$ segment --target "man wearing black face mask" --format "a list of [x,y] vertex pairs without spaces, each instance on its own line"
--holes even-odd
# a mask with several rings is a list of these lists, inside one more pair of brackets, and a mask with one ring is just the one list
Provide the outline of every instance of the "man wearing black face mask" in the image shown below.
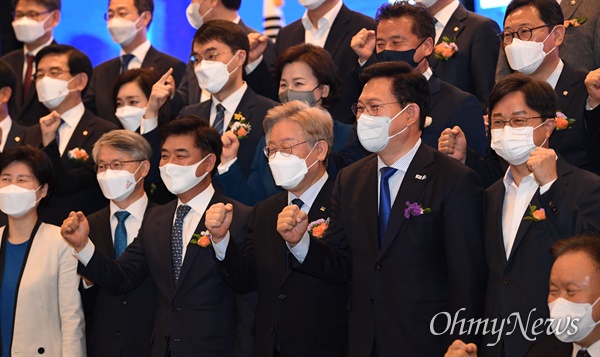
[[469,143],[473,142],[473,149],[483,154],[487,145],[481,110],[477,98],[439,79],[431,70],[427,57],[432,54],[435,35],[434,20],[424,6],[418,4],[414,6],[404,2],[398,2],[394,4],[383,4],[376,13],[377,33],[365,29],[361,30],[352,40],[351,46],[359,57],[359,64],[363,68],[375,62],[403,61],[415,68],[427,78],[431,96],[430,115],[432,119],[432,124],[424,129],[421,137],[424,142],[432,147],[437,148],[439,135],[445,128],[463,124]]

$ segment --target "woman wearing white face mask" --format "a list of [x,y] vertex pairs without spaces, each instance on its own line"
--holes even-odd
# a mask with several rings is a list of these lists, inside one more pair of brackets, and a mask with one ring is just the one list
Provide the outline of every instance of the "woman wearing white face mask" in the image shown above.
[[0,228],[1,241],[0,250],[0,329],[2,356],[17,355],[85,356],[84,321],[80,295],[78,291],[79,279],[76,271],[77,263],[72,256],[72,250],[60,236],[60,228],[39,221],[37,211],[40,202],[48,196],[53,177],[52,166],[49,158],[39,150],[29,146],[20,146],[5,151],[0,158],[0,210],[8,216],[8,225]]

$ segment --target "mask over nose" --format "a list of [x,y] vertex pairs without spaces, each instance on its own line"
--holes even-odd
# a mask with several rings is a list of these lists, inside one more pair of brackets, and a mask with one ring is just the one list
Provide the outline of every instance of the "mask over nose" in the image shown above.
[[317,160],[307,167],[306,162],[306,158],[308,158],[316,146],[316,143],[304,160],[295,155],[291,154],[287,157],[278,151],[273,158],[269,158],[269,166],[276,185],[288,190],[292,189],[299,185],[304,178],[309,169],[319,161]]
[[235,58],[239,52],[238,50],[227,64],[219,61],[209,62],[202,60],[198,66],[194,69],[200,88],[204,89],[212,94],[218,93],[225,85],[229,79],[231,73],[235,72],[240,66],[236,67],[232,72],[228,72],[228,66]]
[[141,18],[141,14],[140,16],[135,22],[121,17],[114,17],[108,21],[107,27],[112,38],[114,42],[123,46],[127,46],[132,42],[136,35],[143,27],[137,28],[137,25]]
[[209,173],[208,171],[198,178],[196,175],[196,170],[210,155],[210,154],[206,156],[196,164],[186,166],[169,163],[159,167],[161,178],[170,192],[176,195],[186,192],[201,182]]
[[[525,163],[529,158],[530,154],[536,147],[533,137],[533,132],[545,124],[544,122],[534,128],[529,126],[521,128],[513,128],[510,126],[506,126],[502,129],[492,129],[491,132],[492,135],[491,146],[494,151],[511,165],[519,165]],[[545,145],[546,139],[541,146]]]
[[44,27],[46,23],[52,16],[48,15],[44,20],[40,21],[33,20],[25,16],[18,20],[13,21],[12,24],[17,40],[24,43],[30,43],[34,42],[43,36],[47,32],[51,29],[46,30]]
[[365,112],[359,117],[357,125],[357,132],[360,143],[367,151],[374,153],[381,151],[388,145],[390,139],[404,132],[409,127],[407,126],[396,134],[389,136],[389,130],[391,123],[395,119],[408,108],[408,104],[392,118],[388,116],[374,116],[370,115]]
[[53,109],[59,106],[66,98],[69,92],[76,91],[76,89],[69,89],[68,85],[75,77],[71,78],[70,81],[44,76],[40,81],[36,82],[36,89],[39,101],[49,109]]
[[315,107],[318,102],[322,100],[322,97],[316,100],[314,94],[314,90],[318,88],[321,85],[317,85],[316,87],[309,91],[297,91],[288,89],[280,93],[279,96],[280,103],[284,104],[294,100],[298,100],[307,103],[311,107]]
[[36,193],[41,186],[34,190],[25,188],[12,184],[1,188],[0,189],[0,211],[11,217],[16,218],[21,217],[35,207],[35,205],[40,201],[36,199]]
[[594,322],[592,312],[593,307],[600,301],[600,296],[593,304],[585,303],[578,303],[572,302],[563,298],[559,298],[548,304],[552,321],[550,327],[557,338],[562,342],[569,343],[580,341],[588,336],[600,322],[600,321]]
[[531,74],[537,70],[546,56],[556,49],[554,46],[548,53],[545,53],[543,49],[545,41],[547,40],[554,30],[554,28],[542,42],[528,41],[524,41],[517,38],[513,38],[512,44],[505,46],[506,55],[510,66],[513,70],[526,74]]
[[186,15],[188,22],[193,28],[197,29],[201,27],[204,23],[204,19],[213,9],[212,7],[202,15],[199,10],[200,8],[200,3],[199,2],[195,3],[190,3],[186,10]]
[[424,57],[418,62],[414,61],[414,57],[418,48],[424,43],[426,39],[425,39],[416,47],[414,49],[402,51],[386,50],[380,52],[376,54],[377,62],[393,62],[402,61],[407,63],[410,67],[415,68],[426,58]]

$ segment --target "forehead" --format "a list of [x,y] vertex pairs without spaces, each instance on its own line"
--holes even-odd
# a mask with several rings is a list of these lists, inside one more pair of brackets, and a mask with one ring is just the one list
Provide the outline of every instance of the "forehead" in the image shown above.
[[200,54],[212,50],[219,51],[231,50],[231,47],[230,47],[226,44],[217,40],[211,40],[207,42],[202,44],[195,42],[193,44],[193,51]]
[[305,140],[304,129],[298,122],[284,119],[274,124],[271,130],[269,137],[269,143],[276,143],[286,141],[294,141],[300,142]]
[[492,109],[492,115],[499,114],[510,115],[515,112],[523,112],[528,114],[537,113],[528,106],[525,100],[525,96],[522,92],[518,91],[516,92],[512,92],[503,97]]
[[136,9],[134,2],[134,0],[111,0],[109,3],[109,9],[111,10],[115,10],[120,8],[131,9]]
[[395,98],[391,91],[392,87],[393,80],[391,78],[383,77],[375,78],[370,80],[366,83],[360,96],[359,101],[363,102],[374,101],[372,100],[381,101],[394,101]]
[[533,6],[524,6],[517,9],[511,13],[506,17],[505,24],[505,28],[518,28],[524,26],[535,24],[539,24],[542,22],[539,11]]
[[316,79],[310,66],[304,62],[298,61],[285,65],[282,71],[282,77],[295,76],[293,77],[300,76],[307,79]]
[[195,142],[194,137],[190,134],[186,134],[184,135],[172,135],[167,137],[162,147],[163,150],[172,151],[184,149],[189,152],[196,151],[200,150],[195,146]]
[[555,262],[552,268],[551,275],[551,280],[556,283],[565,282],[571,282],[580,285],[600,286],[600,270],[588,254],[581,252],[574,252],[561,255]]
[[41,4],[36,1],[30,0],[19,0],[16,5],[15,10],[16,11],[29,11],[34,10],[39,12],[48,11],[48,8]]
[[102,145],[98,151],[98,161],[107,162],[115,160],[128,160],[132,159],[131,155],[114,147],[107,145]]
[[134,82],[129,82],[122,85],[119,89],[118,96],[145,96],[142,90],[138,84],[137,82],[133,81]]
[[32,176],[33,178],[33,171],[30,166],[22,162],[18,161],[14,161],[4,168],[0,174],[3,175],[9,175],[14,176],[21,175]]
[[40,70],[42,69],[47,70],[53,67],[58,67],[62,69],[70,69],[68,65],[68,54],[48,54],[41,59],[37,66],[37,69]]
[[377,39],[388,39],[392,37],[415,38],[416,40],[417,36],[412,33],[413,20],[407,16],[403,16],[401,17],[384,20],[379,23],[377,27]]

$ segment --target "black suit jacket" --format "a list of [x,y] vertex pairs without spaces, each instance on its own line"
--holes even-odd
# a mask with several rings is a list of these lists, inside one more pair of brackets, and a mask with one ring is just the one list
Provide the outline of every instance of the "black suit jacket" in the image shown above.
[[[86,267],[79,263],[78,272],[113,294],[124,294],[130,292],[150,276],[156,287],[156,304],[151,345],[151,355],[155,357],[163,357],[169,345],[172,357],[201,355],[218,357],[223,356],[239,356],[243,354],[239,351],[233,351],[236,331],[236,294],[223,281],[219,275],[212,246],[205,248],[197,245],[188,244],[177,286],[173,281],[170,238],[177,201],[157,207],[148,212],[137,238],[127,248],[121,257],[115,262],[97,249]],[[245,238],[247,221],[252,209],[215,192],[208,206],[218,202],[232,203],[234,207],[231,234],[234,240]],[[206,229],[204,215],[194,232],[198,234]],[[239,240],[234,244],[242,244]]]
[[[502,228],[502,214],[505,191],[504,182],[500,180],[486,190],[484,195],[485,209],[485,241],[486,259],[489,269],[488,285],[485,308],[485,314],[489,319],[506,318],[517,311],[524,322],[530,317],[529,337],[539,337],[544,335],[533,335],[531,331],[533,322],[537,319],[549,317],[547,301],[550,272],[553,260],[549,250],[554,241],[585,233],[600,234],[600,177],[575,167],[559,157],[557,164],[558,178],[547,192],[540,196],[539,188],[529,204],[545,210],[547,219],[538,222],[523,220],[519,227],[509,258],[506,257]],[[522,333],[515,333],[503,337],[502,341],[494,346],[483,348],[483,356],[500,356],[503,348],[507,356],[523,356],[532,344],[523,337]],[[497,334],[489,334],[484,337],[484,345],[495,342],[498,338]],[[511,331],[515,326],[516,321],[513,315],[510,324],[506,322],[504,328],[505,332]],[[530,216],[529,207],[523,216]]]
[[[477,174],[464,166],[422,143],[409,166],[392,207],[382,247],[378,248],[378,194],[377,155],[371,155],[339,171],[332,195],[331,225],[325,238],[327,245],[311,244],[306,259],[297,270],[320,277],[329,282],[342,282],[350,277],[350,259],[352,267],[352,288],[349,321],[349,356],[371,356],[374,346],[378,356],[396,355],[398,351],[407,356],[442,356],[452,339],[445,328],[447,321],[438,317],[433,323],[436,332],[444,336],[433,335],[429,327],[435,315],[441,312],[456,313],[461,307],[460,317],[477,318],[482,315],[486,273],[482,237],[482,190]],[[405,218],[406,202],[419,203],[422,208],[431,208],[431,213]],[[474,340],[473,336],[462,335],[461,339]],[[463,224],[466,218],[471,224]]]
[[564,343],[559,340],[554,336],[544,339],[533,344],[527,353],[525,357],[572,357],[573,347],[573,343]]
[[[249,228],[249,237],[241,251],[235,244],[229,244],[224,261],[219,264],[221,275],[225,281],[235,289],[241,292],[249,291],[259,286],[259,303],[257,312],[254,356],[267,356],[272,355],[274,347],[278,346],[282,356],[321,356],[325,357],[344,356],[347,340],[347,287],[345,283],[330,284],[317,277],[292,269],[300,264],[291,253],[276,229],[278,215],[288,204],[288,194],[286,190],[257,204]],[[308,222],[331,217],[331,194],[335,179],[330,177],[322,188],[315,200],[308,214]],[[326,244],[326,242],[312,237],[310,244]]]
[[24,137],[27,127],[19,124],[13,120],[11,126],[3,151],[13,147],[20,145]]
[[[331,109],[332,117],[345,123],[354,123],[355,118],[350,109],[351,105],[356,102],[362,90],[363,85],[352,72],[355,65],[358,61],[358,57],[350,46],[351,38],[363,28],[370,30],[375,30],[376,26],[375,22],[372,18],[351,10],[343,5],[332,25],[324,46],[324,49],[330,53],[334,62],[337,66],[341,79],[341,100]],[[279,32],[275,45],[275,50],[278,57],[289,47],[305,42],[305,29],[300,19],[282,28]]]
[[[106,206],[108,202],[102,194],[98,185],[91,156],[94,143],[105,133],[116,128],[113,124],[99,118],[86,109],[72,135],[62,156],[55,141],[42,148],[41,130],[39,124],[29,127],[22,142],[42,149],[50,158],[53,164],[55,184],[53,192],[46,206],[42,209],[40,216],[42,221],[56,225],[61,225],[63,221],[71,211],[82,211],[86,214],[90,214]],[[83,148],[89,156],[88,160],[84,162],[69,159],[68,152],[76,148]]]
[[[241,99],[234,113],[241,113],[251,125],[251,130],[247,137],[240,141],[240,147],[238,153],[238,161],[241,167],[245,177],[248,177],[257,145],[264,132],[262,124],[265,116],[269,109],[279,104],[272,100],[256,94],[252,89],[248,87]],[[204,119],[209,120],[212,100],[188,106],[182,109],[179,116],[194,115]],[[233,123],[233,117],[231,123]]]
[[[82,301],[84,308],[86,323],[86,346],[88,356],[109,357],[132,356],[150,356],[150,343],[152,331],[153,316],[152,312],[155,308],[155,288],[151,278],[146,278],[139,286],[129,293],[116,296],[110,294],[100,287],[95,285],[88,289],[81,289]],[[89,237],[97,249],[113,260],[115,259],[113,236],[110,224],[110,209],[107,207],[87,217],[90,228]],[[145,214],[155,205],[149,202]]]
[[[84,99],[86,106],[93,111],[100,117],[113,123],[119,128],[123,128],[119,120],[115,115],[116,108],[113,96],[113,87],[120,73],[121,63],[120,57],[116,57],[101,64],[95,67]],[[172,76],[174,77],[176,84],[180,83],[185,71],[185,64],[180,60],[165,53],[160,52],[152,46],[148,51],[142,63],[142,68],[153,68],[162,76],[169,68],[173,68]]]
[[[23,99],[23,84],[22,77],[25,59],[23,48],[18,49],[10,52],[0,58],[8,63],[14,70],[17,78],[16,87],[12,94],[12,99],[9,106],[9,113],[13,120],[25,126],[30,126],[39,123],[39,119],[45,115],[49,114],[49,110],[38,100],[35,82],[32,81],[27,97]],[[54,40],[51,44],[57,44]]]
[[477,97],[483,111],[486,112],[490,93],[495,81],[495,70],[500,44],[496,36],[500,31],[497,23],[488,18],[467,10],[463,5],[459,5],[450,18],[443,30],[437,44],[441,43],[444,36],[451,39],[455,37],[458,50],[449,60],[438,60],[433,55],[429,58],[430,64],[435,73],[443,80]]

